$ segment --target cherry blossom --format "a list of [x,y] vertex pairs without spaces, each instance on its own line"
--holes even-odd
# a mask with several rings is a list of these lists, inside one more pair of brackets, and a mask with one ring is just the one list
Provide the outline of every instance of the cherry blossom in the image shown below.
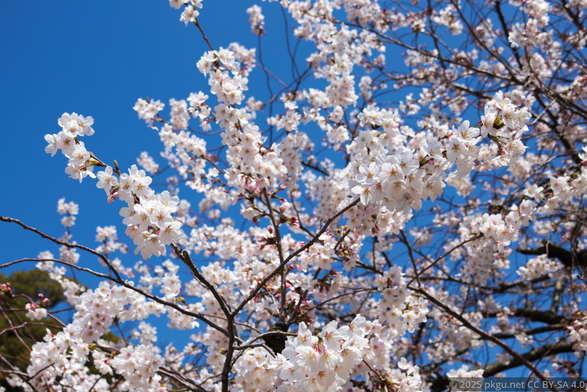
[[[45,135],[47,155],[64,154],[65,171],[72,179],[92,181],[107,193],[104,208],[119,208],[119,221],[95,229],[96,248],[77,244],[76,219],[81,219],[78,204],[59,199],[58,209],[65,232],[62,238],[41,234],[58,245],[58,252],[44,251],[35,259],[37,266],[61,286],[73,318],[29,346],[30,360],[25,371],[6,365],[9,384],[26,390],[165,391],[169,390],[242,391],[440,391],[448,389],[450,379],[494,377],[511,370],[543,380],[555,374],[570,377],[578,374],[587,346],[585,303],[587,166],[584,47],[587,41],[583,20],[585,4],[575,0],[563,3],[546,0],[496,2],[485,8],[471,2],[441,4],[343,0],[261,2],[246,9],[257,49],[234,42],[216,49],[198,21],[209,16],[200,0],[169,0],[180,21],[201,33],[207,48],[193,70],[206,88],[166,101],[138,98],[133,109],[162,143],[161,153],[143,151],[130,168],[104,161],[89,147],[108,121],[66,112],[57,120],[61,131]],[[264,61],[270,16],[276,10],[285,15],[290,29],[284,47],[292,72],[272,71]],[[11,332],[60,315],[42,299],[33,300],[0,283],[0,305],[21,294],[27,301],[17,310],[31,320],[11,328]],[[190,331],[189,341],[176,341],[154,318],[165,318],[166,328]],[[100,278],[96,287],[86,287],[72,277],[80,272]],[[38,234],[38,230],[12,218],[1,218]],[[260,75],[267,80],[268,93],[255,83]]]

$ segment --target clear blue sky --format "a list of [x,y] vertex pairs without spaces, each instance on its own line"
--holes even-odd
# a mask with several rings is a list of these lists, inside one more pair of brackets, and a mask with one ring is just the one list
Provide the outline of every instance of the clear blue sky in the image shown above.
[[[117,224],[121,238],[132,246],[132,242],[125,239],[118,211],[124,203],[106,204],[105,192],[95,186],[96,181],[87,177],[81,185],[64,174],[66,160],[60,153],[53,157],[45,153],[45,133],[58,133],[57,119],[66,111],[94,117],[95,136],[83,138],[87,148],[108,164],[117,159],[123,172],[134,163],[141,152],[146,151],[157,158],[161,145],[155,132],[147,128],[132,108],[138,98],[150,97],[165,102],[167,114],[169,98],[184,99],[192,92],[208,91],[207,82],[194,66],[207,47],[194,25],[186,27],[179,19],[180,11],[171,8],[166,0],[58,0],[54,1],[0,1],[0,112],[1,116],[0,215],[16,218],[53,236],[61,236],[64,230],[56,211],[57,201],[63,197],[80,205],[80,213],[73,231],[76,242],[95,247],[95,227]],[[215,49],[236,41],[247,47],[256,47],[257,38],[250,31],[245,10],[258,1],[246,0],[204,0],[199,20]],[[36,257],[40,251],[50,250],[57,255],[59,247],[14,225],[0,222],[1,264],[24,257]],[[268,34],[264,37],[265,59],[273,71],[287,73],[289,62],[284,49],[284,26],[278,3],[263,4]],[[251,84],[263,92],[264,76],[259,69],[251,77]],[[94,257],[83,255],[83,266],[98,267]],[[127,267],[139,259],[131,254],[124,259]],[[25,266],[33,269],[34,263]]]
[[[0,215],[16,218],[56,237],[64,233],[56,210],[57,200],[63,197],[80,205],[80,212],[73,234],[78,242],[91,246],[97,245],[94,241],[96,225],[122,224],[118,212],[123,205],[119,202],[107,206],[104,192],[96,188],[94,180],[87,178],[81,185],[64,174],[66,159],[59,153],[53,157],[45,153],[45,133],[58,133],[57,119],[66,111],[94,117],[95,135],[84,139],[87,148],[108,164],[117,159],[123,171],[135,162],[141,151],[147,151],[157,159],[162,147],[155,132],[147,128],[132,108],[138,98],[150,97],[165,102],[167,114],[169,98],[184,99],[192,92],[208,90],[207,82],[194,65],[207,48],[196,27],[179,21],[180,11],[171,8],[166,0],[111,0],[89,1],[60,0],[39,2],[0,2],[0,70],[2,77],[0,92],[0,107],[2,132],[0,176]],[[207,0],[201,12],[200,22],[215,48],[227,47],[230,42],[236,41],[250,48],[256,46],[257,38],[250,31],[246,10],[254,1]],[[56,253],[57,248],[14,225],[0,223],[2,249],[1,263],[24,257],[36,257],[40,251],[48,249]],[[271,46],[270,39],[284,39],[283,19],[278,4],[265,3],[268,35],[263,38]],[[266,55],[266,60],[278,69],[283,57],[273,51]],[[257,82],[263,84],[263,74],[259,71],[256,76]]]
[[[120,238],[134,250],[131,239],[126,238],[119,211],[125,204],[118,201],[108,206],[103,190],[96,188],[96,180],[87,177],[81,184],[65,175],[66,159],[60,152],[53,157],[45,153],[44,134],[60,132],[57,120],[64,112],[94,116],[95,136],[83,138],[87,148],[111,166],[115,158],[123,171],[132,165],[142,151],[147,151],[161,164],[165,163],[159,156],[162,146],[155,131],[149,129],[132,108],[138,98],[156,98],[167,104],[164,113],[168,114],[170,98],[185,99],[192,92],[209,92],[206,79],[197,70],[196,63],[208,48],[196,27],[179,21],[181,11],[171,8],[166,0],[106,0],[94,1],[61,0],[37,2],[0,1],[0,112],[1,116],[0,215],[18,219],[52,236],[59,237],[65,232],[55,208],[60,197],[78,203],[81,210],[72,231],[76,242],[92,247],[97,246],[95,227],[117,224]],[[199,19],[211,43],[217,49],[236,41],[249,48],[256,47],[258,38],[251,33],[246,10],[255,2],[242,0],[206,0]],[[25,257],[35,257],[44,249],[58,255],[58,246],[12,224],[0,222],[1,264]],[[284,24],[279,5],[265,3],[268,34],[263,39],[268,48],[278,42],[283,51]],[[286,55],[274,49],[264,57],[276,73],[287,71]],[[80,265],[104,271],[93,256],[82,254]],[[0,271],[6,275],[17,269],[34,269],[34,263],[29,262]],[[96,287],[98,280],[79,273],[77,277],[87,286]],[[251,78],[251,85],[264,86],[264,75],[260,70]],[[192,330],[181,333],[172,335],[181,340],[176,346],[181,350]],[[122,258],[126,266],[131,266],[140,258],[131,253]],[[168,318],[163,317],[155,323],[161,333]],[[197,206],[197,200],[185,191],[181,195]],[[159,344],[168,343],[167,333],[159,337]],[[259,91],[267,93],[263,86]]]

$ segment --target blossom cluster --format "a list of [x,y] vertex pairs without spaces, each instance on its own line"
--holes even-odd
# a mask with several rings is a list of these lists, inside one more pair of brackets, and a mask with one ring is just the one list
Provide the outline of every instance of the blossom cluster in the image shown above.
[[[138,262],[129,269],[113,254],[127,252],[114,226],[97,227],[96,241],[110,280],[92,291],[67,278],[50,252],[41,253],[39,267],[61,284],[76,312],[71,324],[33,347],[28,374],[36,376],[32,384],[60,390],[75,384],[81,390],[162,390],[184,388],[248,391],[351,391],[380,390],[410,392],[430,389],[440,368],[450,377],[480,377],[483,365],[470,359],[486,342],[479,329],[511,339],[523,349],[554,338],[539,339],[513,318],[526,311],[502,305],[527,290],[523,306],[536,306],[530,294],[540,295],[556,311],[579,314],[581,285],[575,282],[558,290],[565,279],[577,279],[550,256],[537,254],[515,272],[516,283],[505,281],[516,245],[535,246],[544,238],[570,245],[573,257],[587,247],[583,227],[587,172],[583,100],[587,95],[582,67],[561,53],[586,47],[584,32],[565,32],[570,42],[558,42],[549,21],[562,15],[546,0],[509,1],[523,16],[501,33],[486,14],[476,26],[462,16],[469,6],[455,3],[417,11],[418,1],[400,9],[367,0],[287,1],[279,3],[295,22],[294,37],[312,44],[305,71],[292,67],[296,80],[264,103],[249,95],[258,52],[235,43],[203,54],[196,67],[208,81],[208,92],[195,91],[183,99],[169,99],[168,120],[161,100],[139,99],[133,109],[160,136],[166,165],[160,165],[145,151],[126,174],[88,153],[79,138],[93,134],[93,118],[65,113],[58,121],[63,131],[46,137],[48,154],[61,150],[69,160],[66,172],[74,179],[96,176],[110,203],[118,198],[127,203],[119,212],[141,258],[166,255],[166,245],[175,244],[186,250],[178,255],[193,273],[187,281],[171,259],[158,264]],[[169,328],[194,331],[184,350],[156,347],[157,329],[145,320],[166,313]],[[169,0],[185,24],[198,24],[202,0]],[[577,351],[585,350],[585,318],[578,317],[568,325],[556,327],[560,336],[568,333]],[[57,205],[68,233],[61,239],[70,243],[78,205],[62,200]],[[113,325],[140,321],[128,340],[115,343],[103,339]],[[261,334],[272,331],[276,319],[288,326],[283,350],[275,349]],[[266,33],[263,9],[256,5],[247,10],[252,31],[259,37]],[[407,70],[387,71],[385,62],[397,54],[386,51],[398,43]],[[77,268],[80,257],[76,250],[62,245],[59,259]],[[171,190],[155,193],[152,177],[168,171],[176,171],[165,180]],[[450,50],[441,37],[469,32],[460,49]],[[199,193],[194,205],[176,196],[180,184]],[[29,319],[46,317],[47,309],[30,302],[26,307]],[[487,361],[506,362],[510,353],[490,351]],[[582,11],[575,0],[567,8],[571,24]],[[433,46],[407,44],[406,37],[433,41]],[[552,286],[563,304],[545,297]],[[389,91],[397,91],[398,101],[381,100]],[[103,377],[91,373],[86,364],[91,363]],[[105,380],[121,380],[114,387]],[[240,209],[240,219],[229,214]],[[305,85],[312,75],[317,83]],[[120,274],[139,283],[123,281]]]
[[[128,203],[128,207],[123,207],[120,211],[120,215],[124,217],[123,222],[127,227],[126,234],[133,239],[133,243],[137,246],[135,253],[141,252],[143,259],[154,255],[158,256],[165,253],[165,246],[178,240],[182,234],[180,222],[174,219],[172,215],[176,210],[179,203],[179,197],[171,196],[167,190],[158,195],[148,187],[152,179],[134,165],[129,170],[129,174],[121,174],[116,196]],[[105,179],[104,184],[98,183],[98,187],[102,187],[106,190],[110,182]]]
[[78,139],[82,136],[90,136],[94,134],[92,126],[94,121],[93,117],[86,117],[73,113],[71,114],[65,113],[59,118],[58,123],[62,129],[58,134],[45,134],[45,139],[48,144],[44,151],[54,156],[57,151],[61,151],[69,160],[68,164],[65,170],[68,175],[73,179],[77,179],[81,182],[86,176],[95,177],[93,170],[97,162],[90,152],[87,151],[83,142]]
[[[121,209],[120,213],[124,218],[123,223],[127,226],[126,233],[133,241],[137,247],[135,253],[140,252],[144,258],[165,253],[165,246],[179,239],[182,234],[180,222],[173,218],[173,214],[177,209],[180,199],[172,195],[167,191],[157,195],[149,186],[153,179],[134,165],[129,169],[128,174],[124,173],[119,177],[115,175],[113,168],[104,164],[86,150],[83,142],[79,141],[76,137],[86,135],[92,135],[95,131],[90,127],[93,123],[93,117],[85,118],[75,113],[71,115],[66,113],[57,121],[64,129],[56,135],[46,135],[45,138],[49,143],[45,151],[54,155],[57,150],[61,150],[64,155],[70,159],[66,171],[72,178],[81,180],[86,176],[96,177],[93,172],[94,166],[106,166],[105,170],[98,173],[97,187],[104,189],[110,203],[117,197],[127,202],[128,206]],[[68,212],[68,226],[74,223],[76,211],[72,211],[70,207],[60,204],[59,211]]]
[[574,349],[578,352],[587,350],[587,316],[579,314],[578,316],[567,328],[569,335],[574,344]]
[[[79,390],[90,389],[95,383],[98,390],[105,390],[109,385],[98,375],[88,374],[89,370],[85,365],[91,354],[97,369],[103,374],[116,372],[126,378],[124,390],[158,391],[158,384],[161,379],[157,372],[162,363],[162,359],[155,348],[142,345],[135,347],[124,347],[119,350],[109,342],[100,339],[109,329],[116,317],[121,320],[142,320],[153,314],[158,316],[166,312],[162,305],[152,302],[147,302],[143,296],[125,287],[115,286],[102,282],[96,291],[89,290],[69,300],[75,304],[76,312],[72,322],[55,335],[48,333],[44,341],[34,344],[31,354],[31,364],[28,369],[31,375],[43,370],[43,377],[36,379],[36,383],[43,385],[49,384],[57,391],[65,390],[63,385],[77,385]],[[113,354],[110,359],[94,350],[95,342]],[[56,376],[67,382],[59,382]]]
[[519,275],[525,280],[529,280],[541,277],[541,276],[555,272],[561,269],[562,265],[556,260],[550,258],[546,255],[541,255],[530,259],[525,266],[519,268],[516,272]]
[[[484,161],[491,156],[477,146],[482,136],[489,136],[497,144],[498,151],[491,160],[508,161],[519,156],[526,149],[518,137],[527,130],[526,124],[530,118],[526,108],[519,109],[499,92],[485,107],[485,115],[481,117],[482,129],[470,127],[469,121],[464,121],[459,128],[445,131],[436,137],[430,135],[417,141],[412,141],[406,148],[396,147],[402,141],[399,129],[400,120],[395,115],[379,111],[373,107],[365,109],[359,116],[362,126],[381,127],[384,133],[381,137],[377,131],[366,131],[349,147],[349,151],[357,156],[363,155],[365,163],[360,163],[351,191],[360,196],[362,204],[375,203],[385,206],[389,211],[419,209],[423,201],[429,198],[433,201],[442,193],[445,186],[446,172],[456,163],[458,176],[467,176],[475,166],[475,161]],[[384,150],[380,146],[380,141],[386,141]]]
[[26,316],[32,320],[40,320],[46,317],[47,315],[47,309],[40,306],[34,303],[26,303],[25,307],[27,311]]
[[344,385],[356,366],[361,362],[363,357],[369,348],[365,327],[366,319],[358,315],[349,326],[337,327],[337,323],[333,321],[326,325],[317,336],[313,336],[311,332],[304,323],[300,324],[296,338],[288,341],[282,354],[278,355],[277,360],[281,364],[278,368],[280,377],[283,381],[278,390],[285,391],[336,390]]
[[264,28],[264,17],[262,13],[261,7],[255,5],[247,9],[247,13],[249,14],[249,21],[252,30],[256,35],[261,36],[265,33]]

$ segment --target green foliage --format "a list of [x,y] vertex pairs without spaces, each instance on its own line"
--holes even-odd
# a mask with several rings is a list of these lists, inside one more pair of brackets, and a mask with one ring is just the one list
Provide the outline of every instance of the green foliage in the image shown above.
[[[60,323],[51,317],[47,317],[41,320],[31,320],[27,317],[25,307],[32,299],[39,307],[43,299],[48,299],[47,303],[42,306],[50,310],[66,299],[61,285],[55,281],[51,279],[48,272],[35,269],[28,271],[15,271],[9,277],[0,273],[0,284],[10,283],[10,290],[5,286],[4,291],[0,290],[0,355],[8,360],[21,371],[25,372],[30,360],[29,350],[37,341],[42,341],[48,330],[54,334],[61,330]],[[4,387],[8,391],[21,392],[20,388],[11,388],[4,379],[8,376],[0,371],[0,387]],[[109,330],[101,339],[116,343],[121,339]],[[90,373],[98,374],[92,363],[88,362]],[[42,293],[42,298],[38,296]],[[1,363],[0,367],[4,367]]]
[[59,283],[51,279],[48,272],[36,269],[28,271],[16,271],[11,274],[9,279],[4,274],[0,274],[0,283],[10,281],[14,294],[25,294],[33,299],[37,299],[39,294],[43,294],[44,297],[50,300],[48,307],[53,308],[59,303],[65,300],[65,298],[62,287]]
[[[13,365],[24,371],[28,364],[30,356],[29,351],[25,346],[30,348],[38,341],[42,340],[48,329],[54,334],[60,330],[58,321],[48,317],[42,320],[30,320],[26,315],[25,305],[30,302],[25,295],[38,304],[40,303],[38,294],[42,294],[49,302],[43,307],[53,308],[65,299],[61,285],[50,278],[48,272],[34,269],[29,271],[16,271],[8,277],[0,273],[0,283],[10,283],[12,290],[12,299],[5,295],[0,300],[0,354],[11,361]],[[0,379],[4,376],[0,375]]]

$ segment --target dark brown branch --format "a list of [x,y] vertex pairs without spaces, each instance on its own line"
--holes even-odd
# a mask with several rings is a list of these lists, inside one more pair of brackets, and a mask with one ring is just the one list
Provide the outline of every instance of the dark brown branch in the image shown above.
[[328,219],[319,232],[309,241],[303,246],[291,254],[271,273],[263,279],[242,303],[235,309],[234,314],[236,314],[251,300],[252,300],[265,285],[270,280],[279,273],[280,269],[284,267],[294,258],[307,249],[311,247],[336,219],[359,203],[360,199],[356,199],[350,204],[335,214],[335,215]]
[[[543,381],[547,381],[546,376],[532,364],[530,360],[517,352],[507,344],[501,340],[491,335],[474,325],[456,312],[423,289],[417,289],[411,288],[413,291],[422,295],[436,306],[452,317],[460,321],[463,325],[465,327],[477,334],[483,338],[492,341],[513,357],[513,361],[516,361],[517,366],[525,366],[541,380]],[[558,388],[553,386],[552,389],[555,392],[559,392]]]
[[[546,344],[521,355],[524,361],[533,362],[546,356],[574,352],[572,342],[562,342],[562,341],[555,344]],[[519,358],[514,358],[507,362],[499,362],[491,364],[485,367],[483,375],[485,377],[489,377],[510,369],[523,365],[523,362]]]
[[[551,325],[556,325],[561,323],[565,320],[564,316],[548,311],[543,311],[535,309],[523,308],[518,308],[513,310],[510,314],[513,317],[523,317],[531,321],[540,322]],[[499,312],[493,312],[483,315],[486,317],[496,317]]]
[[546,255],[549,257],[556,258],[564,265],[569,268],[579,267],[583,268],[587,267],[587,250],[579,251],[574,259],[572,253],[556,243],[550,242],[545,242],[542,246],[535,248],[518,248],[517,251],[526,255]]
[[51,241],[69,248],[77,248],[88,252],[100,258],[108,267],[114,274],[118,280],[123,280],[115,269],[110,263],[108,259],[102,254],[88,247],[82,245],[65,242],[53,237],[46,234],[35,228],[29,226],[18,220],[13,218],[0,216],[0,221],[15,223],[19,225],[25,229],[33,232],[37,234],[43,238],[51,240]]

